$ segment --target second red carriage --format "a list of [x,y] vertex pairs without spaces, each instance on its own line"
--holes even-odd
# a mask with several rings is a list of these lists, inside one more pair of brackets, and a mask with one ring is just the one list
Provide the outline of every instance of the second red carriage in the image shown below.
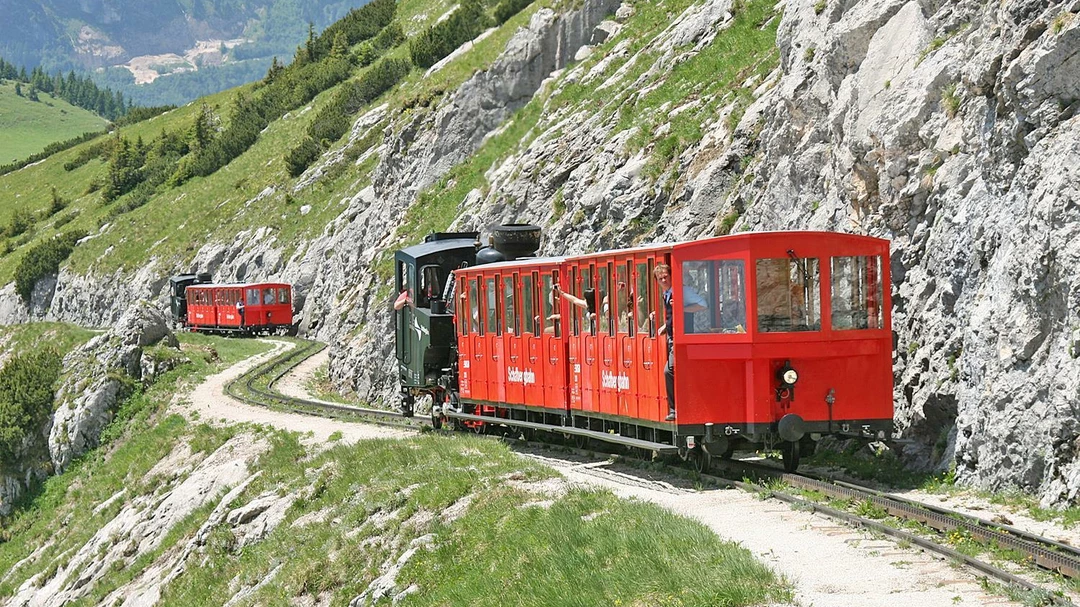
[[273,333],[282,334],[293,332],[292,286],[284,283],[251,283],[247,284],[200,284],[185,287],[186,315],[184,325],[194,331],[232,333],[269,334]]

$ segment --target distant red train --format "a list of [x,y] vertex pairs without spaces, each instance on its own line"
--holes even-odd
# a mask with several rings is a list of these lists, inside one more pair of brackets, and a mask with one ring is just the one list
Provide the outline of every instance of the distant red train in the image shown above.
[[[409,304],[398,311],[398,356],[405,408],[422,392],[433,395],[435,423],[450,421],[476,429],[496,424],[557,432],[583,440],[595,439],[662,452],[674,451],[704,467],[712,456],[728,457],[735,448],[780,448],[788,470],[826,434],[879,439],[892,434],[893,388],[888,241],[869,237],[826,232],[771,232],[740,234],[685,243],[654,245],[574,257],[530,258],[484,263],[492,256],[468,248],[470,239],[446,235],[397,253],[399,290],[408,292]],[[670,268],[674,306],[671,330],[664,334],[664,301],[654,270],[662,263]],[[669,420],[665,381],[669,337],[673,339],[675,416]],[[569,297],[554,292],[557,284]]]
[[295,334],[291,285],[283,283],[264,283],[218,284],[211,283],[208,275],[181,275],[172,277],[171,282],[173,316],[178,325],[193,331],[212,333],[237,334]]

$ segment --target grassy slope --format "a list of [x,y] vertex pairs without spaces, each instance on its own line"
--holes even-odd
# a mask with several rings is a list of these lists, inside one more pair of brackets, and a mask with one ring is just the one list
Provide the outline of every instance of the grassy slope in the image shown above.
[[7,81],[0,85],[0,165],[23,159],[43,150],[50,143],[67,140],[87,132],[100,131],[107,126],[106,120],[86,110],[74,106],[63,100],[44,93],[39,93],[40,101],[34,102],[24,97],[30,88],[28,84],[22,86],[24,96],[15,95],[15,82]]
[[[321,93],[307,108],[301,108],[272,123],[252,148],[212,176],[194,179],[180,187],[162,191],[145,206],[121,216],[97,238],[77,247],[68,264],[78,271],[94,270],[104,272],[141,265],[149,257],[176,259],[181,265],[207,240],[233,241],[239,231],[271,225],[288,251],[321,232],[324,226],[342,211],[341,199],[367,185],[367,176],[347,162],[312,187],[286,197],[295,182],[285,172],[283,155],[301,139],[310,121],[330,99],[335,89]],[[86,193],[90,182],[103,179],[108,166],[96,159],[73,171],[65,172],[62,165],[96,142],[89,142],[50,157],[40,164],[0,177],[0,226],[7,223],[17,204],[38,213],[49,205],[52,186],[80,212],[79,217],[62,229],[83,228],[96,233],[110,209],[101,203],[100,192]],[[517,27],[524,24],[535,9],[552,1],[539,0],[434,78],[425,81],[419,70],[376,103],[388,102],[399,107],[403,99],[421,97],[433,89],[450,90],[492,61]],[[240,92],[250,93],[250,85],[217,94],[120,131],[124,138],[151,141],[163,131],[186,131],[203,101],[215,109],[224,121],[231,113],[231,100]],[[398,18],[412,32],[434,22],[450,4],[430,5],[420,0],[401,0]],[[9,281],[25,247],[0,259],[0,283]],[[35,241],[53,236],[49,221],[39,225]],[[277,192],[252,206],[244,204],[271,186]],[[407,48],[404,44],[387,56],[407,57]],[[309,204],[313,211],[301,216],[299,208]],[[124,202],[124,196],[112,205]]]
[[18,353],[46,347],[54,348],[61,356],[88,341],[97,333],[77,326],[62,323],[42,322],[8,326],[0,326],[0,351],[5,356],[11,353]]
[[[106,433],[106,446],[86,455],[62,475],[51,478],[34,500],[0,525],[0,598],[9,596],[26,580],[40,574],[50,578],[60,564],[124,507],[124,499],[98,507],[122,489],[128,502],[142,495],[162,496],[181,479],[149,474],[156,463],[184,442],[206,457],[238,432],[262,432],[273,448],[251,465],[262,473],[232,505],[240,505],[265,492],[299,494],[281,525],[265,539],[240,549],[229,523],[213,528],[204,546],[186,562],[186,572],[163,590],[163,605],[217,605],[238,590],[274,576],[243,605],[347,604],[400,557],[414,539],[429,535],[433,549],[419,551],[397,576],[397,588],[418,587],[402,604],[411,605],[620,605],[748,605],[791,600],[789,587],[742,548],[721,540],[702,525],[647,504],[617,500],[611,493],[574,489],[548,502],[525,487],[552,477],[552,470],[517,456],[501,443],[467,435],[428,435],[402,441],[378,440],[311,453],[293,435],[242,428],[213,428],[164,413],[175,393],[215,370],[266,346],[254,341],[184,335],[185,349],[192,363],[168,375],[145,392],[128,400]],[[73,605],[93,605],[152,566],[156,558],[187,542],[213,508],[207,505],[182,520],[150,554],[131,555],[122,566],[113,566]],[[447,508],[471,499],[456,519],[443,516]],[[294,527],[292,521],[317,515],[320,522]],[[208,363],[210,347],[217,352],[221,362]]]
[[[75,270],[109,273],[118,268],[136,268],[149,257],[171,260],[181,267],[207,240],[231,241],[243,230],[269,225],[286,252],[299,248],[342,211],[342,201],[368,184],[374,159],[359,168],[346,161],[307,189],[291,194],[295,181],[287,176],[282,157],[301,137],[310,121],[333,94],[333,89],[318,96],[310,105],[272,123],[252,148],[214,175],[192,180],[178,188],[163,190],[144,206],[119,217],[97,237],[77,247],[67,264]],[[772,0],[754,0],[740,14],[750,15],[737,39],[750,38],[752,43],[732,50],[725,48],[732,36],[723,35],[699,57],[679,66],[672,83],[653,92],[649,98],[627,105],[624,99],[598,101],[587,87],[568,86],[548,106],[574,105],[609,112],[613,103],[621,105],[626,129],[648,120],[649,112],[665,100],[687,94],[709,93],[767,69],[775,63],[774,24],[752,32],[761,14],[771,11]],[[108,166],[96,159],[69,173],[61,167],[93,141],[56,155],[35,166],[0,177],[0,226],[6,224],[17,204],[38,213],[48,205],[52,186],[72,204],[68,213],[79,210],[79,217],[63,229],[84,228],[95,234],[111,210],[102,204],[99,192],[87,193],[91,181],[103,179]],[[447,225],[464,193],[473,187],[486,187],[483,171],[528,143],[531,128],[543,117],[542,99],[521,111],[508,131],[488,142],[472,160],[453,172],[454,188],[437,187],[410,215],[404,234],[406,239]],[[476,71],[490,65],[515,30],[524,25],[538,8],[571,0],[538,0],[486,39],[426,80],[418,68],[404,82],[375,103],[389,103],[397,125],[424,108],[400,109],[452,90]],[[637,36],[632,48],[642,46],[668,24],[667,14],[683,10],[691,0],[667,0],[661,7],[641,1],[624,34],[607,43],[587,62],[594,63],[624,35]],[[185,131],[201,103],[195,103],[122,130],[123,137],[150,142],[163,131]],[[446,1],[400,0],[398,19],[411,34],[436,21],[453,5]],[[676,125],[674,139],[661,147],[656,173],[662,172],[665,161],[698,136],[691,123],[715,110],[715,104],[682,115],[687,125]],[[27,246],[56,233],[50,221],[41,224],[31,240],[0,259],[0,282],[7,282]],[[234,95],[251,87],[243,87],[203,99],[227,120]],[[271,187],[274,193],[250,206],[245,203]],[[405,44],[388,56],[407,56]],[[349,149],[346,157],[355,158],[363,149]],[[306,204],[313,210],[304,216],[298,211]],[[645,61],[629,77],[649,67]],[[614,62],[608,73],[618,68],[625,59]]]

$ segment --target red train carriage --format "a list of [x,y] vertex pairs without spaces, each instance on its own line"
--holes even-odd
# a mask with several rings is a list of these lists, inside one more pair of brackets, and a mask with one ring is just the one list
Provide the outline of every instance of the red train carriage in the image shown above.
[[[569,258],[525,259],[473,266],[455,271],[453,310],[456,330],[456,355],[439,386],[431,390],[441,404],[433,413],[437,423],[449,418],[474,427],[491,424],[550,430],[584,439],[591,438],[659,451],[675,451],[705,466],[712,455],[727,456],[738,446],[781,447],[786,467],[794,469],[801,455],[825,434],[883,438],[892,430],[892,383],[888,241],[868,237],[822,232],[743,233],[688,243],[657,245]],[[661,263],[670,267],[674,318],[667,332],[662,294],[654,272]],[[669,338],[673,339],[675,416],[669,421],[665,383]]]
[[192,330],[207,332],[258,334],[284,333],[291,332],[293,324],[292,295],[290,285],[282,283],[256,283],[252,284],[200,284],[186,287],[185,294],[187,311],[185,325]]
[[477,405],[479,412],[493,414],[496,408],[507,404],[514,405],[520,419],[529,417],[525,412],[537,414],[537,419],[544,420],[546,414],[563,415],[567,412],[566,355],[567,346],[562,319],[566,311],[565,301],[552,296],[552,286],[562,280],[560,269],[561,259],[531,259],[518,262],[495,263],[457,271],[458,299],[456,320],[459,387],[459,397]]

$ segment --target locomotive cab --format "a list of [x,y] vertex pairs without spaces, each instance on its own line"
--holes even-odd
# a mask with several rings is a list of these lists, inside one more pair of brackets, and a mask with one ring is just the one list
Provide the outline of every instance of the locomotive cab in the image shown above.
[[173,321],[177,327],[183,326],[187,319],[188,305],[186,290],[188,286],[210,283],[212,279],[210,273],[201,273],[197,274],[183,274],[170,277],[170,309]]
[[396,354],[398,365],[399,383],[402,389],[402,407],[404,412],[411,413],[414,392],[435,389],[440,376],[452,367],[452,352],[454,341],[453,310],[453,270],[475,263],[477,232],[431,234],[420,244],[395,252],[395,288],[403,304],[395,311]]

